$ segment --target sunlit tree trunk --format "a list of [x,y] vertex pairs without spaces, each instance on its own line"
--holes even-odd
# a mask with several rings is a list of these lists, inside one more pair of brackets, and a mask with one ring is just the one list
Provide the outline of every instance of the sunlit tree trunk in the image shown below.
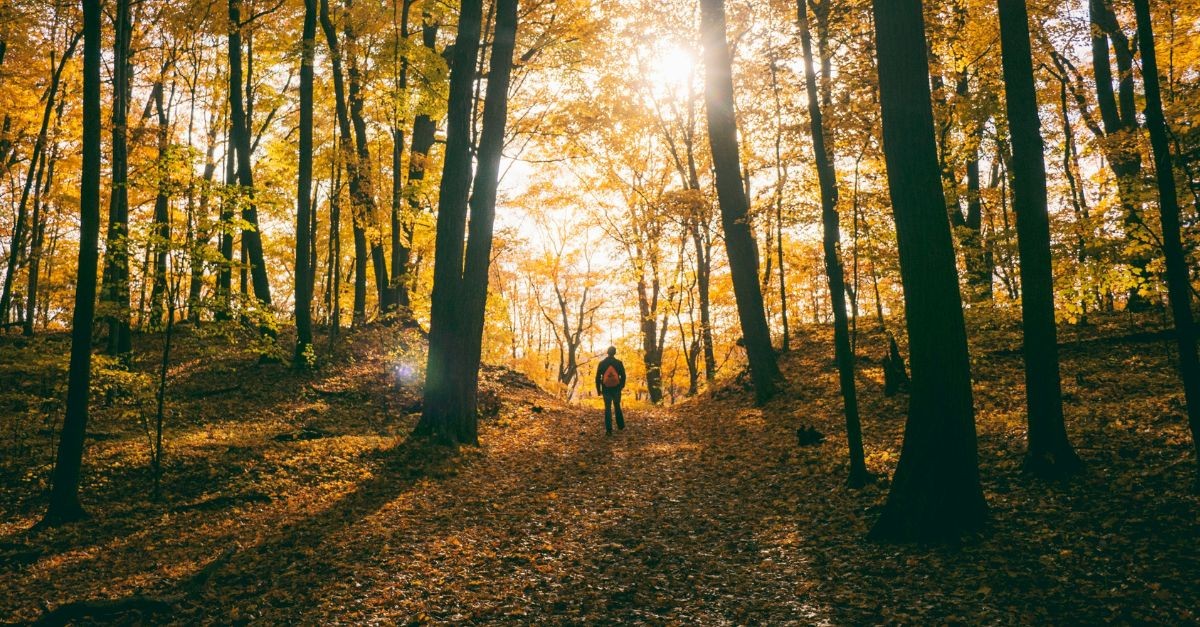
[[799,26],[805,65],[805,82],[810,118],[810,128],[821,197],[824,258],[832,305],[834,326],[835,354],[839,372],[839,382],[844,404],[850,464],[848,483],[851,487],[862,487],[871,478],[866,468],[855,381],[855,359],[851,348],[845,294],[845,279],[840,254],[840,227],[837,206],[839,198],[832,152],[826,146],[821,108],[819,103],[809,26],[804,0],[798,0]]
[[758,281],[757,247],[748,220],[748,200],[742,184],[737,141],[731,62],[726,36],[723,0],[701,0],[702,38],[704,45],[706,114],[726,246],[742,332],[758,404],[764,404],[775,394],[777,382],[780,377],[776,354],[772,346]]
[[1180,214],[1174,177],[1174,171],[1162,106],[1152,21],[1148,0],[1134,0],[1138,29],[1138,41],[1142,59],[1142,71],[1146,102],[1145,114],[1151,137],[1159,196],[1163,247],[1167,265],[1167,278],[1169,298],[1175,324],[1177,349],[1179,353],[1179,371],[1183,381],[1190,427],[1196,452],[1197,466],[1193,489],[1200,491],[1200,360],[1197,355],[1196,334],[1192,311],[1192,291],[1187,263],[1182,244]]
[[1080,462],[1067,437],[1064,421],[1054,312],[1053,275],[1047,207],[1046,175],[1029,36],[1026,0],[998,0],[1006,107],[1013,152],[1013,206],[1017,222],[1022,299],[1023,347],[1028,418],[1028,452],[1025,464],[1029,470],[1043,476],[1061,476],[1078,470]]
[[874,538],[902,541],[947,539],[982,528],[987,510],[980,484],[967,344],[953,248],[940,177],[929,86],[928,62],[921,0],[873,0],[884,148],[904,288],[912,374],[909,412],[901,455],[884,509],[871,532]]
[[77,269],[77,279],[72,328],[72,339],[64,425],[60,438],[52,480],[49,506],[42,523],[51,526],[82,519],[85,513],[79,501],[78,490],[88,415],[90,387],[91,341],[97,286],[101,153],[100,66],[101,62],[101,0],[83,0],[83,31],[84,40],[83,63],[82,159],[80,189],[80,244]]

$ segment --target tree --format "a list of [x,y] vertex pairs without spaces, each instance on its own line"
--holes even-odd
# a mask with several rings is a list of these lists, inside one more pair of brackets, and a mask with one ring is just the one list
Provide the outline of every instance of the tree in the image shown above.
[[[422,416],[414,433],[428,435],[445,444],[478,444],[476,405],[479,367],[498,173],[507,115],[507,96],[517,24],[517,0],[497,0],[493,41],[478,150],[478,169],[471,187],[470,130],[475,62],[479,47],[482,17],[482,0],[463,0],[452,59],[446,144],[437,223],[429,341]],[[471,228],[467,231],[468,198]]]
[[1062,476],[1077,471],[1081,463],[1068,440],[1064,422],[1054,309],[1054,289],[1047,208],[1046,173],[1037,104],[1025,0],[999,0],[999,16],[1006,106],[1013,156],[1011,168],[1013,204],[1017,225],[1022,299],[1023,347],[1028,418],[1028,451],[1025,467],[1040,476]]
[[738,150],[730,53],[726,39],[723,0],[701,0],[702,38],[704,46],[706,115],[727,254],[734,286],[735,298],[757,402],[764,405],[776,392],[776,383],[780,377],[776,354],[771,344],[758,278],[757,246],[748,220],[749,202],[744,188]]
[[1197,355],[1196,334],[1192,311],[1192,293],[1187,262],[1182,245],[1180,215],[1174,176],[1174,169],[1163,111],[1153,28],[1148,0],[1134,0],[1146,103],[1145,113],[1153,150],[1159,199],[1163,249],[1167,266],[1168,293],[1175,325],[1176,346],[1179,353],[1179,373],[1183,381],[1190,428],[1196,449],[1197,465],[1194,489],[1200,492],[1200,360]]
[[228,0],[229,19],[228,44],[229,76],[230,129],[231,144],[236,148],[237,168],[237,178],[241,193],[246,195],[242,200],[242,218],[247,225],[242,232],[242,240],[247,254],[254,294],[260,305],[269,309],[272,305],[269,281],[266,272],[261,235],[254,198],[254,187],[251,160],[251,132],[242,94],[243,83],[242,60],[242,39],[241,0]]
[[299,93],[300,103],[300,120],[298,154],[297,205],[295,255],[295,314],[297,337],[293,366],[303,368],[311,364],[313,347],[311,310],[314,279],[311,255],[313,237],[311,195],[313,158],[313,93],[316,26],[318,9],[316,0],[306,0],[303,26]]
[[91,337],[97,287],[101,153],[100,82],[101,0],[83,0],[83,157],[80,193],[80,238],[69,372],[65,416],[53,474],[49,506],[41,524],[52,526],[81,519],[86,515],[79,501],[78,492],[87,422],[90,391]]
[[901,455],[884,510],[871,531],[873,538],[902,541],[945,540],[982,527],[987,510],[980,484],[967,344],[952,243],[940,178],[934,131],[921,0],[873,0],[884,151],[897,234],[909,339],[912,377],[909,412]]
[[799,25],[805,65],[805,83],[808,102],[814,159],[819,181],[822,210],[823,242],[824,259],[833,311],[835,354],[839,372],[839,382],[844,404],[850,460],[848,483],[851,487],[861,487],[869,481],[870,475],[866,469],[855,382],[855,359],[850,343],[848,318],[845,295],[845,279],[840,254],[840,226],[837,208],[838,188],[831,150],[826,146],[823,120],[818,95],[808,20],[804,0],[798,0]]

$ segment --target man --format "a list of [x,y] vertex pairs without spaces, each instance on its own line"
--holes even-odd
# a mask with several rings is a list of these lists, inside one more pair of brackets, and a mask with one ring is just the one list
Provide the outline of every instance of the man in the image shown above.
[[595,379],[596,391],[604,398],[605,411],[604,415],[606,434],[612,435],[612,418],[615,407],[617,429],[624,429],[624,420],[620,403],[622,390],[626,381],[626,373],[622,362],[615,357],[616,351],[615,347],[610,346],[607,350],[607,357],[601,361],[597,369]]

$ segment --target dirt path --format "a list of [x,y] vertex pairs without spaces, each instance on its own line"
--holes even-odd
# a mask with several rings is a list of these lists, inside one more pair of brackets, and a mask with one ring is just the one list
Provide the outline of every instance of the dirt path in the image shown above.
[[779,482],[758,472],[765,461],[748,447],[720,447],[733,432],[765,435],[765,423],[751,417],[723,427],[664,411],[630,411],[627,429],[605,438],[598,412],[570,409],[543,413],[518,424],[485,428],[482,451],[465,453],[457,468],[440,478],[422,479],[399,493],[396,484],[377,478],[304,523],[289,527],[222,570],[211,587],[212,603],[241,597],[256,609],[238,609],[232,616],[207,601],[191,609],[209,618],[259,616],[268,620],[433,621],[482,620],[589,622],[596,620],[705,623],[800,620],[821,622],[822,613],[796,595],[797,582],[806,579],[801,558],[784,550],[793,528],[780,518],[771,497],[784,498]]

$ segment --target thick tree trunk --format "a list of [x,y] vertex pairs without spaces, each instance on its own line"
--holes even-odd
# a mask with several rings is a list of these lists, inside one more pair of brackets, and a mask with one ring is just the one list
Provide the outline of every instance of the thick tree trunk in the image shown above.
[[97,281],[101,154],[100,66],[101,62],[101,4],[99,0],[83,0],[83,108],[82,159],[80,193],[80,245],[77,272],[77,282],[72,327],[72,341],[64,425],[60,438],[53,475],[49,506],[42,523],[51,526],[81,519],[85,514],[78,497],[90,391],[91,338],[94,319]]
[[837,181],[831,151],[826,148],[822,115],[818,96],[807,13],[803,0],[798,0],[798,12],[800,33],[805,65],[805,82],[810,118],[810,129],[821,196],[824,258],[833,309],[835,352],[839,373],[839,383],[844,403],[850,464],[848,483],[851,487],[861,487],[869,481],[870,475],[866,469],[855,381],[855,360],[850,343],[845,296],[845,280],[840,254],[840,227],[837,209],[838,197]]
[[1054,291],[1047,204],[1046,175],[1029,36],[1026,0],[999,0],[999,16],[1006,106],[1013,153],[1013,206],[1017,221],[1022,300],[1023,347],[1029,431],[1026,468],[1042,476],[1062,476],[1076,471],[1081,464],[1068,439],[1064,422],[1054,309]]
[[901,541],[942,540],[981,529],[987,512],[979,478],[969,361],[954,254],[940,178],[929,87],[929,75],[921,0],[873,0],[884,147],[904,288],[912,374],[909,415],[900,459],[884,510],[871,532],[874,538]]
[[236,146],[238,183],[246,197],[243,201],[242,219],[250,225],[242,233],[255,298],[269,310],[272,306],[270,287],[265,266],[262,241],[254,198],[254,188],[251,161],[251,144],[250,131],[241,91],[243,84],[241,50],[241,0],[229,0],[229,32],[228,37],[230,121],[232,142]]
[[310,368],[314,359],[312,329],[312,302],[313,282],[312,241],[313,237],[312,222],[313,118],[314,57],[316,44],[317,0],[305,0],[305,10],[303,23],[299,95],[300,105],[299,122],[297,205],[295,255],[295,320],[297,335],[293,366],[298,369]]
[[[495,31],[484,104],[482,129],[478,150],[478,168],[470,194],[470,226],[466,229],[470,167],[471,89],[480,39],[482,6],[481,0],[463,0],[451,71],[446,153],[438,215],[429,350],[422,417],[415,432],[434,436],[439,441],[453,445],[478,443],[476,405],[481,348],[495,212],[496,189],[507,115],[507,96],[517,24],[518,0],[497,0]],[[464,264],[464,231],[467,235]]]
[[758,281],[757,249],[748,219],[749,203],[742,184],[738,150],[730,53],[726,38],[723,0],[701,0],[702,39],[704,46],[706,114],[726,246],[743,337],[758,405],[765,404],[775,393],[780,376],[776,352],[772,346]]
[[1151,138],[1159,196],[1163,246],[1167,267],[1168,294],[1176,328],[1175,336],[1179,355],[1179,371],[1183,382],[1190,426],[1198,463],[1193,488],[1200,491],[1200,360],[1197,355],[1196,332],[1191,307],[1192,293],[1187,262],[1182,244],[1179,207],[1166,125],[1163,114],[1152,21],[1148,0],[1134,0],[1138,29],[1138,41],[1142,59],[1142,71],[1146,102],[1145,115]]

